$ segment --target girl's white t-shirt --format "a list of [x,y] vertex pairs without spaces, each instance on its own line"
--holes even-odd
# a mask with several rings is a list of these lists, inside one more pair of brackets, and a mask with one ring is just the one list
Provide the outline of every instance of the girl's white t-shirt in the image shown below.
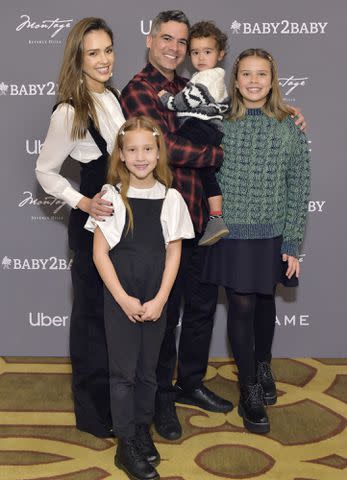
[[[49,194],[64,201],[74,209],[83,197],[60,172],[65,159],[69,156],[82,163],[87,163],[98,158],[102,154],[88,131],[83,139],[71,140],[71,132],[75,110],[71,105],[64,103],[59,105],[52,115],[47,135],[38,158],[35,171],[38,180],[44,190]],[[101,134],[107,143],[107,151],[111,155],[118,131],[125,121],[119,102],[111,91],[107,90],[103,93],[92,92],[95,102],[95,106]]]
[[[146,189],[135,188],[130,186],[127,193],[128,198],[161,199],[165,197],[162,208],[160,218],[165,245],[172,241],[180,239],[190,239],[195,237],[193,226],[187,206],[182,196],[176,189],[170,188],[167,191],[164,185],[157,181],[153,187]],[[101,189],[106,193],[101,197],[113,203],[114,215],[105,217],[105,221],[96,221],[93,217],[89,216],[84,228],[92,232],[99,226],[109,246],[110,250],[119,243],[126,221],[126,209],[120,195],[114,186],[107,184]]]

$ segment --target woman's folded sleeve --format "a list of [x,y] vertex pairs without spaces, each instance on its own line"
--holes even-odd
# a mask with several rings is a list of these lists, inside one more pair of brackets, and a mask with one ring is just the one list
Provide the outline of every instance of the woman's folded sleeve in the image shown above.
[[110,250],[119,243],[124,227],[126,214],[125,207],[119,195],[114,186],[106,184],[101,189],[106,193],[101,197],[105,200],[112,202],[114,211],[113,215],[104,217],[104,221],[96,220],[90,215],[84,227],[85,229],[94,233],[96,227],[99,227],[106,240],[109,245]]
[[186,204],[180,193],[174,189],[169,189],[166,195],[163,206],[161,218],[164,238],[166,246],[169,242],[181,239],[190,239],[195,237],[194,230],[190,215]]

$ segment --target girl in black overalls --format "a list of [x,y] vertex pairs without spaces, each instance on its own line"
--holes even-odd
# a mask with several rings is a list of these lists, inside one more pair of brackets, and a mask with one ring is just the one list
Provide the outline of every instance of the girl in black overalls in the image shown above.
[[[72,276],[74,295],[70,326],[70,352],[72,368],[72,384],[77,428],[101,437],[110,436],[112,427],[110,411],[108,362],[103,315],[103,284],[92,261],[92,234],[83,228],[89,213],[98,219],[111,214],[112,210],[99,193],[106,178],[107,159],[113,148],[117,131],[125,121],[116,94],[106,84],[112,74],[114,60],[112,31],[101,18],[85,18],[75,24],[67,39],[59,81],[59,103],[54,109],[46,139],[37,162],[36,173],[39,182],[47,193],[63,200],[72,207],[69,223],[69,244],[74,253]],[[79,191],[75,190],[65,177],[60,174],[61,167],[68,155],[81,163],[81,182]]]
[[93,255],[95,264],[105,285],[105,324],[109,356],[111,405],[114,431],[118,438],[118,445],[115,459],[116,465],[127,473],[130,478],[143,479],[160,478],[153,465],[159,464],[160,458],[149,433],[149,427],[152,421],[156,388],[156,369],[159,352],[165,329],[165,305],[178,271],[181,252],[181,238],[194,238],[193,226],[184,200],[176,190],[170,188],[172,176],[167,164],[166,151],[162,133],[153,121],[146,117],[135,117],[128,120],[119,131],[115,148],[111,158],[108,173],[109,185],[104,186],[105,198],[113,203],[115,215],[103,222],[89,218],[85,228],[95,230]]

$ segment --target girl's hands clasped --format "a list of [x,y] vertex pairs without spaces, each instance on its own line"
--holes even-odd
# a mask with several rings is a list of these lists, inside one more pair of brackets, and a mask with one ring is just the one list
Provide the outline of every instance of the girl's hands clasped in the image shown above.
[[145,303],[144,302],[143,307],[145,311],[143,315],[142,316],[142,321],[155,321],[159,319],[161,315],[164,305],[161,301],[155,298]]
[[139,299],[125,294],[116,300],[131,322],[136,323],[136,322],[155,321],[159,319],[162,313],[165,303],[156,298],[146,302],[142,305]]
[[295,275],[298,279],[300,271],[300,265],[299,261],[296,257],[285,254],[282,255],[282,260],[286,262],[288,262],[288,266],[287,270],[285,274],[290,280],[295,273]]
[[126,294],[116,301],[120,306],[131,322],[135,323],[144,321],[142,316],[145,312],[144,306],[141,303],[139,299]]

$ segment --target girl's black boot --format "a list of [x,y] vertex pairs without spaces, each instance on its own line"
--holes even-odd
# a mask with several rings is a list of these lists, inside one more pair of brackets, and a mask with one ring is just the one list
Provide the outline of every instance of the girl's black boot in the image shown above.
[[115,465],[120,469],[124,471],[131,480],[159,480],[159,475],[155,468],[146,460],[143,454],[139,451],[135,437],[128,438],[119,438],[115,458]]
[[257,433],[261,434],[270,432],[270,425],[264,404],[264,393],[262,387],[259,383],[247,383],[240,383],[240,399],[238,407],[238,413],[243,419],[243,423],[246,429],[253,433]]
[[269,362],[264,361],[257,363],[257,380],[261,385],[263,389],[264,393],[264,399],[265,405],[274,405],[277,401],[277,392],[274,377]]

